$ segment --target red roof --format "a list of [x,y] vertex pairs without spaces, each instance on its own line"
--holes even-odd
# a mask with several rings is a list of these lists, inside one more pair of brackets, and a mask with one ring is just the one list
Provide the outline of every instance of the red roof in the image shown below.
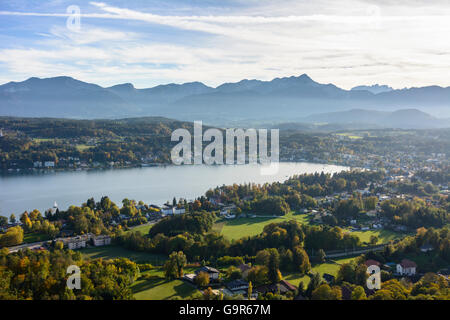
[[296,291],[297,287],[296,287],[287,281],[285,280],[281,280],[280,283],[281,284],[285,287],[291,291]]
[[404,259],[402,260],[400,265],[404,268],[410,268],[417,267],[416,263],[412,261],[407,259]]
[[380,263],[379,262],[375,260],[370,259],[366,261],[365,260],[365,265],[368,267],[372,265],[380,266]]

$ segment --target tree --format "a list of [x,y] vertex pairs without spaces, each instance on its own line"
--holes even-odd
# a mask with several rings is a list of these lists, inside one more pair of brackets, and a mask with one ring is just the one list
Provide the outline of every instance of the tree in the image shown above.
[[277,249],[273,248],[270,251],[269,259],[267,267],[268,269],[268,278],[271,283],[277,283],[282,279],[281,274],[279,270],[279,267],[280,257]]
[[311,300],[340,300],[342,299],[342,295],[340,287],[335,287],[331,288],[328,284],[322,284],[316,289],[312,292]]
[[311,267],[311,266],[308,255],[304,249],[298,246],[293,249],[293,263],[294,261],[295,270],[297,270],[302,273],[306,273],[310,271]]
[[0,227],[6,227],[8,224],[8,218],[3,216],[0,216]]
[[323,249],[319,249],[317,255],[317,259],[319,263],[324,263],[326,258],[326,255],[324,250]]
[[358,286],[352,291],[351,296],[351,300],[367,300],[367,297],[364,289],[362,286]]
[[317,289],[320,285],[322,283],[322,279],[320,273],[313,273],[313,274],[307,288],[306,292],[306,296],[311,297],[313,291]]
[[264,284],[268,282],[268,271],[267,267],[258,265],[259,266],[255,266],[250,269],[247,276],[247,280],[258,286]]
[[251,300],[251,298],[253,290],[253,286],[251,281],[250,280],[248,287],[248,300]]
[[379,239],[377,236],[373,235],[370,237],[370,244],[372,245],[376,245],[378,243]]
[[55,247],[53,247],[57,250],[62,250],[64,247],[64,245],[62,241],[58,241],[55,243]]
[[172,279],[177,278],[181,278],[183,275],[183,269],[187,262],[187,261],[186,257],[182,251],[178,251],[180,252],[172,252],[169,256],[169,258],[164,265],[164,269],[166,278]]
[[16,217],[13,212],[10,216],[10,222],[11,224],[15,224],[16,222]]
[[20,226],[16,226],[16,227],[9,228],[5,234],[1,235],[0,236],[0,247],[6,247],[18,245],[22,243],[24,234],[23,230]]
[[202,271],[200,272],[199,272],[195,278],[195,283],[200,287],[204,287],[208,285],[210,281],[210,278],[208,273]]

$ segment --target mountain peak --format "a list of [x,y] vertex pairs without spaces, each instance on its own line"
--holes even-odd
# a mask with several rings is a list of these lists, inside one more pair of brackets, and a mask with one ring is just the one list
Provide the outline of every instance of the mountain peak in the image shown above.
[[135,88],[133,84],[129,83],[122,83],[124,84],[120,84],[112,86],[106,89],[121,90],[134,90]]
[[385,92],[389,92],[394,90],[393,88],[387,85],[383,85],[375,84],[373,85],[367,86],[369,85],[363,85],[357,86],[351,89],[351,91],[368,91],[374,94],[382,93]]

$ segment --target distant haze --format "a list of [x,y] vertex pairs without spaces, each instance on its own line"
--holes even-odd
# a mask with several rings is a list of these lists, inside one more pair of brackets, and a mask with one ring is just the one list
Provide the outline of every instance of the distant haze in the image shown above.
[[[312,80],[307,74],[276,79],[270,81],[252,80],[244,80],[234,83],[226,83],[214,88],[199,82],[180,84],[161,85],[146,89],[137,89],[130,83],[121,84],[106,88],[95,84],[87,83],[68,77],[59,77],[42,79],[34,77],[22,82],[10,82],[0,86],[0,115],[7,116],[38,117],[61,117],[90,119],[95,118],[117,118],[147,116],[161,116],[182,120],[202,120],[209,124],[226,126],[246,124],[252,121],[277,123],[284,122],[331,122],[348,123],[365,121],[383,126],[422,128],[447,127],[450,110],[450,88],[435,86],[397,90],[388,89],[381,86],[344,90],[332,84],[322,84]],[[373,93],[375,89],[381,93]],[[399,116],[399,110],[403,110]]]

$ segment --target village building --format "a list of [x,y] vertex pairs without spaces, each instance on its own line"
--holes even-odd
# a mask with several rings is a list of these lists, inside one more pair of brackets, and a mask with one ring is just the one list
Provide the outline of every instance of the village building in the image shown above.
[[289,292],[293,292],[295,293],[297,289],[297,287],[296,287],[287,281],[283,280],[282,279],[279,283],[260,286],[254,290],[260,294],[266,294],[270,292],[275,294],[276,293],[282,294],[283,295],[288,293]]
[[382,265],[380,264],[381,263],[377,261],[372,259],[367,260],[365,261],[365,265],[368,267],[373,265],[378,266]]
[[84,235],[72,237],[65,238],[61,239],[61,240],[68,249],[73,250],[79,249],[81,248],[85,248],[88,242],[91,238],[90,234],[86,235]]
[[242,295],[246,294],[249,287],[249,283],[244,280],[240,279],[236,279],[238,280],[234,280],[226,284],[227,289],[233,293],[231,294],[242,294]]
[[416,270],[417,266],[415,262],[412,261],[407,259],[403,259],[400,264],[397,264],[397,273],[401,275],[412,276],[416,274]]
[[425,252],[433,251],[434,249],[434,247],[430,244],[424,244],[424,245],[420,247],[421,252],[427,253]]
[[206,266],[203,266],[195,271],[196,276],[197,275],[201,272],[209,273],[208,274],[211,280],[218,280],[219,278],[220,271],[214,268]]
[[93,242],[94,246],[101,246],[110,245],[111,243],[111,237],[106,235],[101,235],[93,238]]

